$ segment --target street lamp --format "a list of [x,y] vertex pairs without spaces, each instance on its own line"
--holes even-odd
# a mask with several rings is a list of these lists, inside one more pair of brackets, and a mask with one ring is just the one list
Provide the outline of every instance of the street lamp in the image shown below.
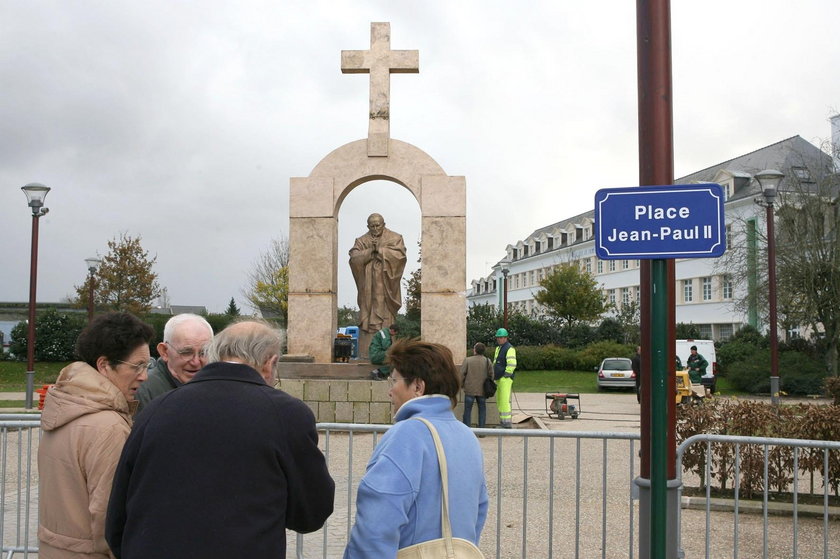
[[776,169],[768,169],[756,174],[755,177],[762,189],[763,199],[763,204],[766,208],[768,265],[770,350],[771,354],[771,367],[770,380],[771,402],[775,407],[779,404],[780,381],[779,373],[777,324],[776,260],[775,247],[774,202],[777,195],[779,185],[785,175]]
[[503,326],[507,331],[508,321],[508,282],[507,278],[510,271],[509,266],[511,261],[507,258],[501,261],[501,270],[503,277]]
[[43,206],[45,197],[51,188],[39,183],[29,183],[21,188],[26,196],[32,212],[32,223],[30,279],[29,309],[27,343],[27,351],[26,392],[25,407],[28,410],[33,408],[34,376],[34,351],[36,339],[35,330],[35,318],[37,271],[38,227],[40,217],[46,214],[49,210]]
[[94,295],[95,273],[101,261],[100,259],[92,257],[85,260],[89,274],[89,287],[88,310],[88,323],[93,319],[94,311]]

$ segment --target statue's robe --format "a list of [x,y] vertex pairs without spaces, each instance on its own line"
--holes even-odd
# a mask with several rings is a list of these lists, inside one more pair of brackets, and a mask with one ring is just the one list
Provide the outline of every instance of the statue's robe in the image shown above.
[[[368,233],[356,239],[354,245],[349,251],[350,259],[349,263],[357,287],[358,295],[357,300],[360,312],[360,330],[367,332],[374,333],[393,322],[402,305],[401,290],[401,281],[406,262],[406,249],[401,235],[385,228],[381,236],[377,238]],[[378,253],[381,258],[375,258],[374,247],[376,243]]]

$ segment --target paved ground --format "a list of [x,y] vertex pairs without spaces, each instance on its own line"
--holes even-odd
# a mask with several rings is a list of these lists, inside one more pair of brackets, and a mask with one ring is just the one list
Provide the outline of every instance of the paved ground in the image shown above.
[[[488,557],[574,557],[577,549],[579,557],[623,557],[638,556],[638,541],[633,535],[638,532],[638,502],[630,499],[629,464],[638,475],[637,443],[631,448],[628,441],[617,441],[607,447],[600,439],[574,447],[576,439],[557,439],[555,447],[550,447],[548,439],[489,436],[480,440],[485,456],[485,469],[491,494],[491,509],[480,546]],[[525,419],[518,427],[537,427],[556,431],[579,432],[639,433],[639,407],[632,392],[581,394],[578,420],[548,418],[544,394],[513,394],[513,415]],[[350,504],[375,440],[369,435],[358,434],[351,437],[344,433],[322,438],[322,444],[329,445],[330,468],[337,482],[336,511],[325,530],[304,537],[305,557],[339,557],[353,520]],[[707,518],[703,510],[682,510],[683,542],[687,557],[705,557],[706,530],[712,543],[709,557],[732,557],[734,534],[737,529],[740,557],[760,557],[765,539],[763,516],[741,514],[736,528],[733,513],[712,511]],[[14,453],[19,449],[26,450],[30,442],[10,434],[5,447],[7,465],[3,506],[6,541],[25,502],[15,502],[9,497],[19,489]],[[800,518],[796,530],[799,539],[798,558],[823,558],[822,519]],[[771,517],[767,519],[769,557],[789,557],[793,526],[791,517]],[[829,556],[835,557],[840,549],[840,520],[829,521]],[[523,475],[528,474],[527,522],[522,525]],[[574,509],[576,474],[580,476],[580,511]],[[294,556],[296,534],[289,534],[289,557]],[[30,493],[29,507],[37,507],[37,491]],[[20,394],[0,394],[0,399],[20,399]],[[573,466],[579,460],[583,469],[577,474]],[[502,505],[496,505],[495,496],[502,493]],[[547,549],[548,541],[555,541],[555,549]],[[37,452],[37,440],[32,441],[32,452]],[[553,492],[546,489],[553,478]],[[604,485],[603,470],[608,474]]]

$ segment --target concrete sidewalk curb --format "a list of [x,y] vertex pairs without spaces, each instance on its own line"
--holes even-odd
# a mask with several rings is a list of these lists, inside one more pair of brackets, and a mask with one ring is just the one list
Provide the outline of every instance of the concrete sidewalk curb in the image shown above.
[[[779,502],[767,502],[767,509],[768,515],[781,516],[793,516],[793,503]],[[709,498],[709,509],[714,511],[735,512],[735,499]],[[706,497],[688,496],[683,496],[681,500],[682,509],[701,510],[706,510]],[[739,500],[739,512],[746,514],[763,514],[763,502],[752,500]],[[803,517],[814,517],[819,518],[823,517],[823,509],[822,505],[798,504],[797,508],[798,516]],[[833,520],[840,519],[840,507],[830,507],[828,509],[828,517]]]

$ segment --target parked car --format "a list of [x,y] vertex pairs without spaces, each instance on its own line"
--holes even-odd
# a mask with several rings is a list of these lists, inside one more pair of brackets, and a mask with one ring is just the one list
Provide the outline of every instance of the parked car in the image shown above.
[[608,388],[635,388],[635,374],[632,369],[631,359],[627,358],[604,358],[597,370],[597,385],[599,389]]

